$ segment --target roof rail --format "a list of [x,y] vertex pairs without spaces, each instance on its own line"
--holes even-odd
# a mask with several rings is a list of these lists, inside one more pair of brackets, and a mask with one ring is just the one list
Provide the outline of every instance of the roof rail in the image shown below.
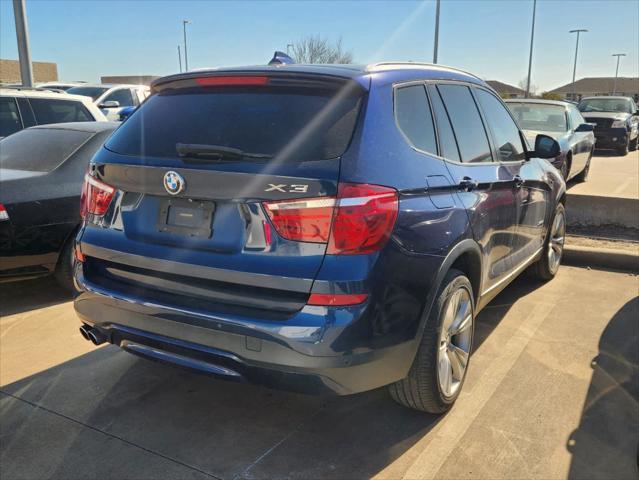
[[12,86],[0,85],[0,88],[13,90],[26,91],[52,92],[55,93],[67,93],[61,89],[42,87],[36,87],[16,86]]
[[365,72],[371,72],[376,70],[380,67],[386,66],[391,67],[395,66],[400,68],[421,67],[428,67],[443,68],[456,71],[470,76],[479,80],[483,82],[481,78],[474,74],[457,68],[444,65],[440,64],[435,64],[423,62],[410,62],[404,61],[390,62],[377,62],[366,65]]

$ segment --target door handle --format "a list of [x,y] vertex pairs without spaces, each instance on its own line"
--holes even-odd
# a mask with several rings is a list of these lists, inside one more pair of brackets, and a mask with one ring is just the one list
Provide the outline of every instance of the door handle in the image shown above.
[[469,192],[477,188],[479,184],[480,183],[467,176],[466,176],[460,181],[459,186],[460,190],[464,191]]
[[513,178],[514,186],[515,188],[520,189],[523,185],[524,181],[521,176],[517,175],[516,174]]

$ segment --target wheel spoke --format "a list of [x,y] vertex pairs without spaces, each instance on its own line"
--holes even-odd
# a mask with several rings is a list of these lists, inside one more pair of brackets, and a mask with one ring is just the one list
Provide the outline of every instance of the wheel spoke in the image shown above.
[[448,396],[451,394],[452,386],[452,368],[449,356],[445,351],[444,354],[440,356],[439,373],[440,381],[440,385],[444,393]]
[[462,333],[466,330],[472,326],[472,315],[468,314],[460,321],[454,325],[450,332],[451,336],[458,335]]
[[460,381],[463,377],[464,369],[465,368],[461,361],[460,357],[456,354],[454,350],[450,348],[447,353],[451,367],[452,379],[456,381]]

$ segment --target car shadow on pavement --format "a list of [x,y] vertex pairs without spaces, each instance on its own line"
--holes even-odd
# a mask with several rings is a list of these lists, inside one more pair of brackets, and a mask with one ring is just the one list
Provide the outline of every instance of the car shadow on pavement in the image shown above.
[[573,454],[568,479],[599,478],[639,478],[639,297],[635,297],[621,308],[608,323],[600,338],[599,345],[599,354],[593,359],[591,364],[593,371],[591,381],[585,401],[579,426],[568,438],[566,448]]
[[62,303],[72,299],[72,294],[60,286],[52,276],[42,278],[4,283],[0,283],[0,318],[6,316],[26,312],[37,309]]
[[[3,439],[1,448],[7,477],[88,478],[152,477],[151,459],[147,470],[141,467],[145,455],[180,469],[174,478],[184,478],[187,473],[229,479],[246,478],[369,478],[383,471],[425,437],[442,417],[416,412],[396,405],[384,389],[345,397],[318,397],[275,391],[248,385],[225,382],[170,366],[165,366],[130,355],[113,346],[107,346],[13,383],[2,388]],[[494,308],[488,308],[478,316],[475,350],[490,335],[516,300],[540,285],[521,277],[493,301]],[[94,448],[112,451],[119,442],[126,450],[116,465],[108,453],[92,455],[89,462],[82,453]],[[67,434],[53,423],[73,424],[74,431]],[[401,466],[393,465],[386,476],[402,476]],[[174,476],[167,470],[163,477]]]

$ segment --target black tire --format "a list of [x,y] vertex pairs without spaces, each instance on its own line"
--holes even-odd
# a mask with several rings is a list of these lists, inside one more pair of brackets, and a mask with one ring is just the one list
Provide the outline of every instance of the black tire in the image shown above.
[[560,202],[556,208],[553,218],[548,230],[544,244],[541,258],[529,267],[529,273],[534,277],[543,281],[548,281],[554,278],[558,271],[561,261],[561,256],[563,252],[563,239],[561,243],[561,251],[559,255],[559,262],[555,266],[549,253],[549,249],[552,248],[551,243],[551,237],[553,237],[553,228],[559,214],[563,217],[563,225],[561,234],[561,238],[565,238],[565,227],[566,223],[565,214],[565,207]]
[[70,292],[76,292],[77,290],[73,281],[74,249],[74,244],[75,234],[73,234],[66,242],[59,256],[54,275],[56,282],[65,289]]
[[639,141],[639,134],[634,140],[629,143],[629,150],[632,151],[636,151],[638,147]]
[[581,183],[583,183],[587,181],[593,153],[591,152],[586,164],[583,170],[577,175],[575,177],[576,182]]
[[620,156],[624,156],[628,154],[629,150],[630,140],[629,142],[629,138],[625,145],[617,148],[617,152]]
[[439,290],[425,327],[418,351],[407,377],[395,383],[388,386],[391,397],[400,404],[412,409],[437,414],[444,413],[450,409],[461,392],[468,368],[470,357],[466,360],[466,365],[461,382],[452,396],[446,397],[440,388],[438,362],[438,351],[440,347],[440,335],[446,306],[452,295],[460,289],[466,289],[470,300],[470,309],[473,321],[470,327],[470,342],[468,346],[468,355],[472,350],[472,343],[474,323],[474,300],[470,280],[460,271],[451,269],[445,277]]
[[569,173],[568,168],[567,157],[562,163],[560,167],[560,172],[564,181],[567,181],[568,179],[568,175]]

